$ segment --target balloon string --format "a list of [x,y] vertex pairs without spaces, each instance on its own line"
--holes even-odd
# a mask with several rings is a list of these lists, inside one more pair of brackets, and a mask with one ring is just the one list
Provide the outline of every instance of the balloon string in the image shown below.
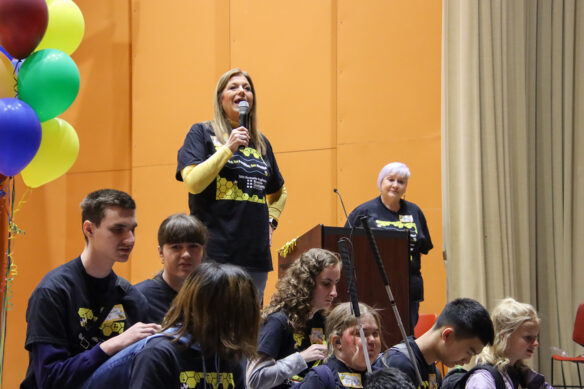
[[17,78],[18,71],[23,62],[23,59],[18,59],[16,63],[14,65],[13,70],[14,86],[15,98],[18,98],[19,94],[18,95]]
[[[16,191],[14,177],[6,179],[8,190],[0,189],[0,198],[4,195],[8,195],[7,200],[8,208],[4,210],[8,212],[8,233],[7,252],[6,284],[2,304],[0,336],[0,362],[0,386],[1,388],[4,362],[7,319],[7,312],[11,310],[14,306],[11,300],[13,296],[13,281],[18,274],[18,270],[13,258],[14,253],[12,240],[18,235],[24,234],[24,231],[18,227],[14,220],[14,216],[26,202],[25,198],[33,191],[28,187],[17,204],[15,210],[15,197]],[[12,190],[10,190],[10,181],[12,181]]]

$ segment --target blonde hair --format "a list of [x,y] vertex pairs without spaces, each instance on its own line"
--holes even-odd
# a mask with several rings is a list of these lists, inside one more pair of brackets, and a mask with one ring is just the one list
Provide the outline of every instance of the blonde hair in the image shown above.
[[214,120],[210,122],[217,138],[222,144],[226,143],[233,128],[223,108],[221,100],[223,92],[231,78],[235,76],[245,76],[250,85],[253,96],[253,103],[248,115],[249,119],[248,123],[249,129],[250,137],[256,148],[263,157],[266,153],[267,147],[262,135],[257,128],[257,98],[254,85],[252,80],[248,73],[238,68],[232,68],[221,76],[216,86],[214,100]]
[[[350,302],[345,302],[339,304],[332,309],[327,316],[325,331],[328,337],[328,348],[329,356],[334,353],[334,345],[332,339],[334,336],[341,337],[344,331],[349,328],[356,326],[358,323],[357,319],[354,315]],[[382,336],[381,317],[378,311],[365,303],[359,303],[359,307],[361,318],[369,315],[373,317],[379,330],[382,345],[385,345]],[[355,356],[358,352],[358,349],[355,350]]]
[[[501,371],[510,367],[510,361],[506,354],[509,337],[523,324],[527,322],[532,322],[539,325],[540,319],[536,311],[532,305],[519,302],[512,298],[508,297],[499,302],[492,312],[492,320],[494,325],[495,335],[495,339],[493,345],[484,348],[478,359],[479,363],[487,363],[492,365]],[[521,360],[516,363],[516,367],[520,367],[526,364]]]

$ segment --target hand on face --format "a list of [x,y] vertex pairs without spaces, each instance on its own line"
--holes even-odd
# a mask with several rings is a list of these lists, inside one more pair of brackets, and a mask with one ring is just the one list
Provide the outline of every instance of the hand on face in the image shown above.
[[[353,369],[362,371],[366,370],[366,363],[359,331],[358,326],[353,326],[344,331],[340,339],[336,340],[334,345],[335,351],[335,356],[349,367]],[[361,318],[364,333],[367,344],[367,352],[371,364],[379,354],[381,349],[381,344],[380,331],[374,317],[370,315],[366,315]]]

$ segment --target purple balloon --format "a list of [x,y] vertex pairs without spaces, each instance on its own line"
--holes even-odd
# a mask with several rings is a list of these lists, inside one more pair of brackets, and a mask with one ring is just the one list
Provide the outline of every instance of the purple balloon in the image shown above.
[[35,112],[29,105],[22,101],[15,98],[4,98],[0,100],[0,174],[7,176],[14,176],[27,166],[34,157],[40,146],[42,134],[41,124]]

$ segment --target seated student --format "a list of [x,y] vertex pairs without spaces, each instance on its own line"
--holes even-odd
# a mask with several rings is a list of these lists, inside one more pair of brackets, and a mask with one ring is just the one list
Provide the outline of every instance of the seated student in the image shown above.
[[[522,388],[533,389],[551,388],[542,375],[532,370],[524,364],[524,360],[530,358],[539,344],[538,337],[540,320],[533,306],[518,302],[512,298],[506,298],[499,303],[493,311],[492,316],[495,332],[495,342],[490,346],[485,348],[478,358],[478,364],[486,363],[496,367],[503,377],[507,389],[518,388],[520,384]],[[466,388],[488,389],[496,387],[494,378],[489,371],[480,369],[472,373],[466,384]]]
[[244,372],[240,362],[242,356],[251,357],[255,352],[259,323],[259,308],[257,291],[250,277],[243,269],[233,265],[205,262],[188,276],[172,305],[163,322],[163,330],[167,330],[167,335],[151,339],[136,356],[132,365],[130,389],[171,388],[244,388]]
[[365,389],[415,389],[415,388],[408,376],[397,368],[386,367],[374,371],[366,376]]
[[[366,363],[357,320],[353,313],[350,303],[340,303],[326,317],[326,330],[329,351],[332,355],[328,359],[324,366],[318,366],[310,370],[299,385],[298,389],[327,389],[362,388],[366,369]],[[381,320],[378,312],[366,304],[360,303],[359,308],[361,315],[361,322],[367,344],[367,352],[371,364],[378,357],[381,349]],[[326,376],[331,378],[322,380]]]
[[135,229],[137,225],[135,202],[127,193],[111,189],[103,189],[89,193],[81,203],[82,215],[82,230],[85,240],[85,246],[80,256],[58,267],[45,275],[30,297],[26,313],[27,329],[25,348],[29,351],[29,366],[21,388],[65,389],[76,388],[101,365],[123,348],[158,331],[160,326],[154,323],[143,324],[147,317],[147,301],[129,282],[115,274],[113,267],[116,262],[127,263],[135,241]]
[[[467,298],[457,298],[446,305],[432,328],[417,339],[409,338],[409,342],[414,354],[424,386],[428,388],[435,388],[440,387],[442,379],[435,364],[438,360],[449,367],[468,363],[472,357],[480,352],[486,344],[492,344],[494,335],[493,325],[488,312],[481,304],[474,300]],[[376,368],[387,366],[395,367],[406,373],[412,381],[418,386],[414,366],[409,357],[405,344],[402,343],[389,349],[375,363]]]
[[139,283],[134,286],[145,296],[149,303],[150,317],[151,322],[160,323],[170,307],[172,301],[176,296],[187,276],[201,264],[204,252],[204,248],[207,238],[207,228],[196,217],[185,214],[173,214],[165,219],[161,224],[158,231],[158,251],[164,268],[152,278]]
[[278,281],[275,291],[268,306],[263,310],[262,317],[263,321],[258,340],[258,356],[248,361],[247,370],[247,385],[249,389],[287,388],[291,386],[293,378],[299,381],[308,369],[308,363],[324,359],[326,355],[326,346],[322,344],[324,340],[324,317],[322,312],[329,309],[336,295],[336,285],[340,279],[341,261],[334,253],[323,249],[311,249],[301,255],[288,269],[285,276]]

